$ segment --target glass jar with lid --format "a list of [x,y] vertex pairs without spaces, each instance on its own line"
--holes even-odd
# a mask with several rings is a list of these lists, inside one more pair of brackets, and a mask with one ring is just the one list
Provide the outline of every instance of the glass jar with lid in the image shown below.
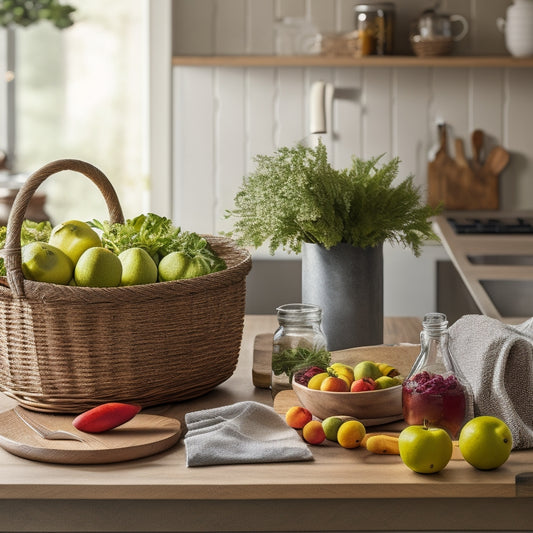
[[355,22],[355,29],[358,35],[359,43],[359,55],[363,56],[372,55],[389,55],[393,54],[394,21],[395,21],[395,5],[391,1],[371,4],[358,4],[354,6]]
[[292,387],[291,383],[292,377],[295,371],[302,368],[310,360],[309,356],[313,354],[315,361],[323,357],[327,357],[327,341],[321,327],[322,311],[319,306],[311,304],[294,303],[283,305],[277,308],[277,317],[279,325],[273,336],[272,365],[272,373],[271,388],[273,397],[282,390],[288,390]]

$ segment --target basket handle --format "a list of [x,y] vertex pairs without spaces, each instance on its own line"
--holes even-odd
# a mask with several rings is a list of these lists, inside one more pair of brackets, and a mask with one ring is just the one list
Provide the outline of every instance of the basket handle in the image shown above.
[[109,214],[111,223],[124,223],[124,216],[116,192],[108,179],[99,169],[88,163],[74,159],[61,159],[46,164],[29,176],[20,189],[16,196],[8,218],[5,248],[1,251],[5,264],[8,284],[17,297],[24,297],[24,278],[21,266],[21,254],[20,237],[24,218],[28,206],[36,190],[50,176],[61,171],[70,170],[83,174],[95,184],[103,195]]

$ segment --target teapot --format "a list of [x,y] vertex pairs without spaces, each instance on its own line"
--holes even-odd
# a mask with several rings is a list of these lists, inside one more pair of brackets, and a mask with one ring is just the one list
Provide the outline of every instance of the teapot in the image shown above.
[[[423,12],[417,20],[415,24],[415,34],[419,34],[422,40],[429,40],[450,39],[454,41],[459,41],[464,38],[468,31],[469,27],[466,18],[458,14],[452,14],[452,15],[437,13],[435,9],[428,9]],[[453,27],[453,23],[460,23],[460,31],[454,32]]]
[[505,41],[506,47],[510,54],[516,57],[527,57],[533,55],[533,0],[515,0],[515,2],[507,8],[506,15],[507,19],[497,18],[497,26],[505,35]]

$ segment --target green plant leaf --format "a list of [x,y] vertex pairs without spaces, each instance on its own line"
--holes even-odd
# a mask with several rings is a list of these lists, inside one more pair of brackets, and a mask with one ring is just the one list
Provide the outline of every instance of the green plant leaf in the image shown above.
[[320,140],[315,149],[301,145],[280,148],[272,156],[256,155],[256,170],[244,178],[243,183],[234,200],[235,208],[226,212],[226,218],[234,218],[234,230],[228,233],[241,245],[258,247],[268,242],[271,255],[279,248],[299,254],[303,242],[321,244],[328,249],[342,242],[363,248],[378,246],[387,241],[411,248],[415,255],[420,255],[421,247],[426,240],[439,240],[432,228],[430,218],[440,211],[423,204],[420,189],[415,186],[413,175],[396,184],[400,162],[397,157],[380,166],[381,155],[366,161],[354,157],[350,169],[335,170],[329,163],[325,145]]

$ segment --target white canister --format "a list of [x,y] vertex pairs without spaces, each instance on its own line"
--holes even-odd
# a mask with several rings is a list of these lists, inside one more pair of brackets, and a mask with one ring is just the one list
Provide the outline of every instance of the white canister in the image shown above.
[[533,55],[533,0],[515,0],[513,5],[509,6],[506,13],[506,19],[500,18],[497,19],[497,26],[501,31],[505,33],[505,41],[506,47],[510,54],[516,57],[525,57]]

